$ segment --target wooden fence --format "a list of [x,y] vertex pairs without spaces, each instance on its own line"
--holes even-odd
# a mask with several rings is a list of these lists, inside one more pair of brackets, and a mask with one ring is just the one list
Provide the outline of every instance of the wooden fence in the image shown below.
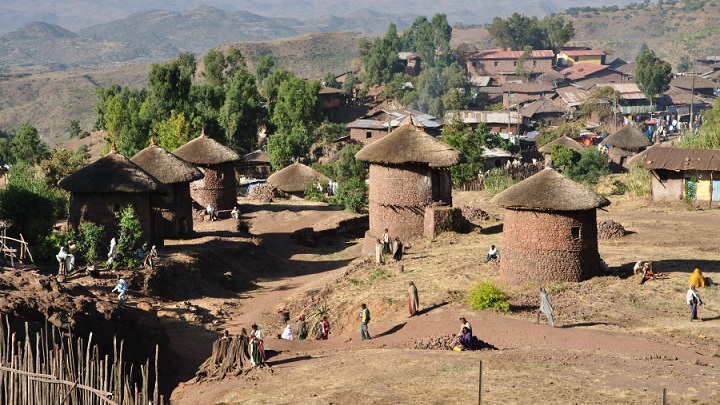
[[154,385],[150,387],[150,360],[140,367],[141,381],[133,381],[133,365],[128,366],[123,362],[123,341],[115,342],[112,358],[107,355],[101,356],[97,346],[92,343],[92,334],[88,337],[87,345],[82,339],[66,333],[54,327],[45,329],[31,337],[26,322],[24,341],[19,341],[16,334],[10,330],[9,319],[4,315],[4,324],[0,321],[0,404],[11,404],[43,405],[47,404],[74,405],[143,405],[164,403],[164,398],[159,395],[158,380],[158,347],[156,351],[153,377]]

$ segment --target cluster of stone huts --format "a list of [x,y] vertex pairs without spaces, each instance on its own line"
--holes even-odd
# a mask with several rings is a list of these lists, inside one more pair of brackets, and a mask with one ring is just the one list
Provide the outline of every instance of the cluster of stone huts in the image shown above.
[[114,145],[109,154],[78,170],[60,181],[59,185],[71,193],[68,223],[71,228],[77,229],[81,222],[91,222],[105,226],[107,236],[117,233],[117,221],[115,215],[128,205],[132,205],[141,224],[144,238],[152,244],[162,245],[164,240],[184,237],[193,232],[193,218],[195,212],[203,212],[209,204],[219,211],[230,210],[236,203],[236,182],[233,163],[241,159],[235,152],[203,134],[171,153],[151,141],[151,145],[138,153],[130,159],[119,154]]

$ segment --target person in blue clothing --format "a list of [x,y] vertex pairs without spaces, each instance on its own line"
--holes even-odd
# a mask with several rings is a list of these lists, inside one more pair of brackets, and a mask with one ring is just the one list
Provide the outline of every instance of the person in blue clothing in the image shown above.
[[119,292],[118,299],[120,302],[124,301],[126,298],[126,294],[128,290],[128,286],[125,280],[119,276],[118,275],[118,280],[114,288],[111,292]]

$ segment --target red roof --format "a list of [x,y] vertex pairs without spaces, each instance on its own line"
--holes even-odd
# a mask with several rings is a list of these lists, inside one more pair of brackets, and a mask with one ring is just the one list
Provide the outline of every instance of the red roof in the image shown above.
[[564,75],[571,80],[576,80],[581,79],[608,68],[608,65],[600,65],[593,63],[577,63],[572,66],[564,69],[560,73]]
[[[524,51],[516,51],[497,49],[482,50],[470,55],[467,59],[476,60],[501,59],[518,59],[523,55]],[[537,59],[550,58],[554,58],[555,54],[552,50],[532,50],[532,58]]]
[[564,50],[559,53],[561,53],[571,57],[582,56],[604,56],[606,55],[604,51],[600,50],[594,50],[590,49],[588,50]]

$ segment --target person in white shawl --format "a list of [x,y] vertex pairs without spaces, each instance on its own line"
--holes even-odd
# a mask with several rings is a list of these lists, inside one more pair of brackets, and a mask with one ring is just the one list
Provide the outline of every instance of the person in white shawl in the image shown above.
[[112,238],[110,244],[109,252],[108,255],[108,259],[107,263],[112,265],[113,261],[117,258],[117,242],[115,238]]
[[284,330],[281,335],[281,338],[287,340],[293,340],[293,332],[291,327],[290,324],[287,324],[285,329]]
[[553,310],[547,293],[543,286],[540,289],[540,308],[538,312],[538,318],[537,322],[539,323],[540,313],[541,311],[548,320],[549,325],[554,327]]

